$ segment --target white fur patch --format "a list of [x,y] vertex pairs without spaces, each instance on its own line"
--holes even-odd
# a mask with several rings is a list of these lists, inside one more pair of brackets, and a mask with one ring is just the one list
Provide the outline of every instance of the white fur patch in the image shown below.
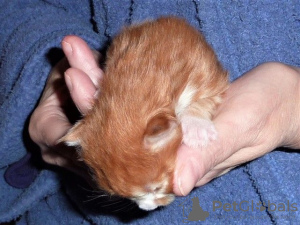
[[188,84],[181,94],[175,108],[175,112],[177,116],[177,117],[181,116],[181,115],[190,105],[194,96],[195,95],[197,90],[193,87]]
[[159,194],[153,193],[148,193],[139,198],[132,198],[132,200],[136,202],[139,207],[140,208],[147,211],[153,210],[157,208],[158,206],[162,206],[162,205],[157,203],[157,199],[158,200],[162,198],[167,198],[166,204],[163,205],[166,205],[172,202],[174,199],[175,198],[173,194],[167,194],[157,193]]
[[174,199],[174,195],[172,194],[166,194],[165,191],[168,184],[168,180],[164,180],[164,181],[160,183],[148,184],[149,191],[147,192],[136,191],[134,194],[135,197],[131,198],[134,202],[136,202],[139,207],[140,208],[147,211],[154,210],[154,209],[163,204],[159,204],[157,200],[164,198],[166,198],[167,199],[166,204],[167,204],[171,203]]
[[135,201],[141,209],[148,211],[156,209],[158,206],[155,202],[155,198],[154,194],[150,193],[147,194],[143,196],[143,197],[136,200]]
[[80,146],[80,141],[78,140],[76,141],[66,141],[65,144],[70,147],[75,147]]

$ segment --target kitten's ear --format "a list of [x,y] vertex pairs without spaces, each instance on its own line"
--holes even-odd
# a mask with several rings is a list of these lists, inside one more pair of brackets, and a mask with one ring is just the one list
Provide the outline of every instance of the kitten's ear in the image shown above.
[[156,115],[148,122],[144,137],[144,144],[147,149],[150,149],[154,151],[157,151],[171,141],[176,134],[176,128],[178,125],[176,120],[175,117],[165,113],[161,113]]
[[80,140],[81,134],[81,128],[82,126],[80,122],[78,122],[69,130],[67,134],[60,139],[59,138],[59,142],[62,142],[69,146],[79,146],[77,147],[81,146]]

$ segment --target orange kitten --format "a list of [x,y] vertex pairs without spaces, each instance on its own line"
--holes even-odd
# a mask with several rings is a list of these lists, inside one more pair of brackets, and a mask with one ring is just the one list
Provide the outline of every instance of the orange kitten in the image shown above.
[[173,178],[177,149],[182,142],[191,147],[199,147],[207,145],[210,141],[216,139],[217,133],[211,120],[217,104],[221,102],[221,97],[228,85],[227,72],[222,68],[213,51],[199,32],[188,24],[184,20],[173,17],[166,17],[142,23],[125,28],[113,41],[108,51],[104,78],[102,83],[101,92],[93,108],[85,118],[78,122],[63,139],[69,146],[80,146],[81,157],[94,173],[94,178],[99,187],[107,192],[131,199],[137,203],[142,210],[153,210],[158,206],[170,204],[174,198],[172,190]]

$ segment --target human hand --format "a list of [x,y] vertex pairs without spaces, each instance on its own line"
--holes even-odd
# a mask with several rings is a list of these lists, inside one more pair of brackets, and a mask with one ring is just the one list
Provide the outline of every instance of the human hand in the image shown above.
[[217,112],[214,119],[214,123],[218,132],[218,139],[203,149],[191,149],[184,145],[181,146],[178,152],[174,180],[174,192],[178,195],[186,195],[196,186],[204,185],[214,178],[223,174],[235,167],[241,164],[257,158],[271,151],[277,147],[283,146],[297,149],[300,148],[300,69],[279,63],[265,63],[253,69],[232,83],[227,92],[224,100],[218,108]]
[[[259,157],[271,151],[278,146],[284,146],[294,148],[300,148],[299,126],[300,98],[300,69],[277,63],[266,63],[252,70],[231,84],[223,102],[218,109],[214,121],[220,137],[204,149],[191,149],[183,144],[178,151],[174,181],[174,192],[178,195],[186,195],[196,186],[203,185],[218,176],[227,172],[236,166]],[[65,60],[52,71],[39,105],[33,114],[30,123],[29,129],[32,139],[41,147],[43,159],[48,163],[66,167],[78,173],[83,170],[75,166],[74,153],[56,147],[56,143],[69,129],[71,125],[63,110],[63,104],[66,99],[61,98],[61,93],[67,93],[66,87],[62,82],[60,88],[53,88],[54,81],[63,79],[63,68],[67,68]],[[67,87],[70,91],[71,96],[80,112],[85,114],[93,103],[93,98],[98,89],[98,82],[103,75],[92,52],[82,39],[74,37],[65,37],[63,44],[63,49],[71,66],[65,73]],[[72,46],[72,52],[67,46]]]
[[43,160],[50,164],[64,167],[80,175],[84,175],[86,171],[82,169],[83,164],[78,161],[76,153],[74,149],[58,144],[58,140],[64,136],[71,127],[70,118],[67,113],[70,108],[70,103],[73,101],[80,113],[84,115],[92,107],[94,99],[95,93],[97,93],[99,81],[102,79],[103,73],[98,64],[100,58],[100,54],[96,52],[92,52],[85,42],[81,39],[75,36],[66,36],[62,42],[62,47],[66,57],[57,64],[50,73],[42,96],[38,105],[31,117],[29,125],[29,133],[32,140],[40,147]]

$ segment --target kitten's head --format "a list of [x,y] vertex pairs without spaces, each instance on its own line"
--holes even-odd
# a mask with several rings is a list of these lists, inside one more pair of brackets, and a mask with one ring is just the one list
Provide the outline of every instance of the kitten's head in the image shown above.
[[66,136],[62,140],[70,146],[78,146],[80,157],[91,168],[96,184],[102,189],[113,195],[118,195],[132,200],[137,203],[140,208],[146,210],[152,210],[160,206],[166,205],[170,203],[174,200],[174,196],[172,192],[173,186],[173,175],[177,149],[181,142],[181,130],[173,116],[166,112],[161,112],[154,115],[147,119],[131,117],[128,114],[126,119],[113,110],[104,109],[104,105],[98,102],[92,112],[74,126]]

